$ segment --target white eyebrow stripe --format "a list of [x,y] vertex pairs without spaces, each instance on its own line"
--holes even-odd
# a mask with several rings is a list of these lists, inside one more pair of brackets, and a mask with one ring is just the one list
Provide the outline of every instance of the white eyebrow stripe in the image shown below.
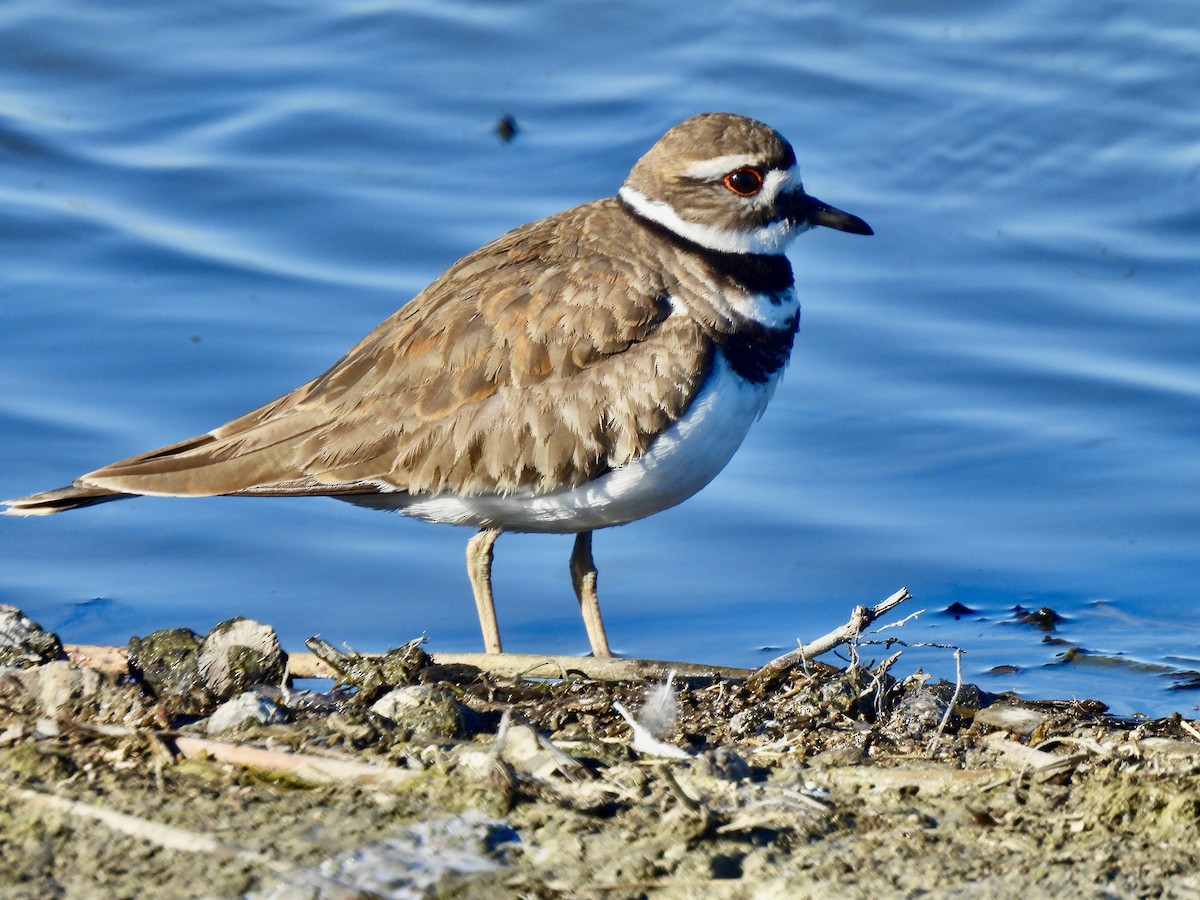
[[758,157],[747,154],[731,154],[699,161],[691,164],[684,170],[684,174],[688,177],[700,180],[714,179],[740,168],[751,166],[762,169],[762,162]]

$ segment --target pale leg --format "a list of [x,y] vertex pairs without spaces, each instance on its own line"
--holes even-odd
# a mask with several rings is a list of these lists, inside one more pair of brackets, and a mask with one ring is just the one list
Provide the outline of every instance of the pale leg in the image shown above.
[[486,653],[502,653],[501,641],[495,610],[491,582],[491,567],[493,559],[493,545],[501,533],[501,529],[490,529],[484,528],[468,541],[466,552],[468,574],[475,599]]
[[601,615],[597,592],[597,572],[591,552],[591,531],[577,533],[570,563],[570,568],[574,590],[578,599],[594,657],[611,657],[611,653]]

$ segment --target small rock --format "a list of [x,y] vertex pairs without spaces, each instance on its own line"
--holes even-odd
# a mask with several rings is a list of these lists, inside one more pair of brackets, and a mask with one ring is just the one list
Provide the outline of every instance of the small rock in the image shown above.
[[324,721],[327,728],[333,733],[339,736],[352,747],[361,749],[381,741],[386,736],[390,739],[388,724],[385,720],[370,711],[355,707],[351,707],[330,714]]
[[861,746],[850,744],[843,744],[818,753],[807,759],[807,764],[814,769],[837,768],[855,766],[867,758],[867,753]]
[[62,645],[57,635],[47,631],[24,615],[21,610],[12,605],[0,604],[0,667],[27,667],[36,666],[54,660],[61,660],[64,656]]
[[169,704],[175,712],[201,712],[211,707],[212,701],[197,668],[197,657],[203,639],[187,627],[157,631],[143,638],[134,637],[128,643],[128,665],[131,672],[155,698]]
[[[469,811],[461,815],[428,819],[405,827],[375,842],[344,851],[309,869],[283,873],[281,882],[267,891],[248,895],[256,900],[307,900],[314,897],[329,898],[385,897],[406,898],[459,896],[462,879],[501,870],[510,847],[520,844],[520,836],[507,822],[489,819],[479,812]],[[470,892],[473,897],[491,895],[485,890]]]
[[475,779],[493,779],[497,774],[507,772],[507,766],[491,748],[473,744],[462,744],[452,749],[451,758],[459,769]]
[[256,684],[278,684],[283,680],[286,669],[286,659],[274,630],[269,626],[238,616],[214,627],[204,639],[197,654],[197,670],[208,689],[219,701],[246,691]]
[[753,771],[749,763],[733,750],[725,747],[718,747],[707,751],[695,758],[694,769],[697,774],[731,782],[739,782],[751,778]]
[[415,734],[443,737],[463,737],[467,734],[466,717],[463,708],[454,695],[444,689],[428,685],[412,685],[393,689],[377,700],[371,707],[372,711],[400,727],[410,730]]
[[976,712],[973,721],[981,725],[1019,735],[1027,736],[1046,723],[1050,717],[1042,711],[1004,703],[995,703]]
[[212,735],[231,730],[248,723],[269,724],[283,723],[287,719],[284,711],[271,699],[255,691],[247,691],[221,704],[208,719],[205,727],[206,733]]
[[732,716],[729,722],[729,731],[732,737],[747,737],[760,733],[768,722],[772,721],[774,717],[772,709],[766,703],[759,703],[741,710]]
[[0,747],[6,747],[20,742],[26,737],[27,729],[24,722],[19,720],[9,726],[2,732],[0,732]]
[[896,706],[887,724],[887,730],[894,734],[901,735],[914,739],[922,739],[939,727],[946,711],[946,702],[933,690],[923,687],[906,694]]
[[527,773],[537,778],[546,778],[556,773],[577,773],[581,768],[578,761],[553,745],[548,739],[542,738],[534,728],[528,725],[520,724],[510,726],[503,733],[503,742],[499,754],[500,759],[518,771]]
[[102,683],[102,678],[95,670],[77,666],[64,660],[57,660],[41,666],[37,671],[37,681],[36,692],[43,715],[52,718],[63,717],[71,719],[80,718],[90,718],[95,715],[97,699]]

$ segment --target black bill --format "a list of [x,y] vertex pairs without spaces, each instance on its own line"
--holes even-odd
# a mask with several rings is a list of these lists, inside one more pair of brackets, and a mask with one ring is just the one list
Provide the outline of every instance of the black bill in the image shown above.
[[801,194],[796,197],[797,211],[793,214],[796,221],[806,221],[813,226],[823,226],[854,234],[865,235],[874,235],[873,230],[864,220],[827,204],[807,194]]

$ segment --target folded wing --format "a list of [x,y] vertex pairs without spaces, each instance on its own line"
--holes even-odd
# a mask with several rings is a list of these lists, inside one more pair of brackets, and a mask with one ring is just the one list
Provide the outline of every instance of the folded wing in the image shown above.
[[341,495],[401,491],[417,494],[451,492],[464,495],[540,493],[555,487],[576,486],[641,455],[655,436],[683,414],[710,367],[710,346],[690,316],[676,315],[653,266],[578,250],[577,242],[560,239],[564,230],[576,235],[623,213],[612,201],[598,201],[517,230],[466,257],[371,333],[324,374],[290,393],[207,434],[108,465],[82,476],[70,487],[8,502],[14,514],[50,513],[132,495]]

